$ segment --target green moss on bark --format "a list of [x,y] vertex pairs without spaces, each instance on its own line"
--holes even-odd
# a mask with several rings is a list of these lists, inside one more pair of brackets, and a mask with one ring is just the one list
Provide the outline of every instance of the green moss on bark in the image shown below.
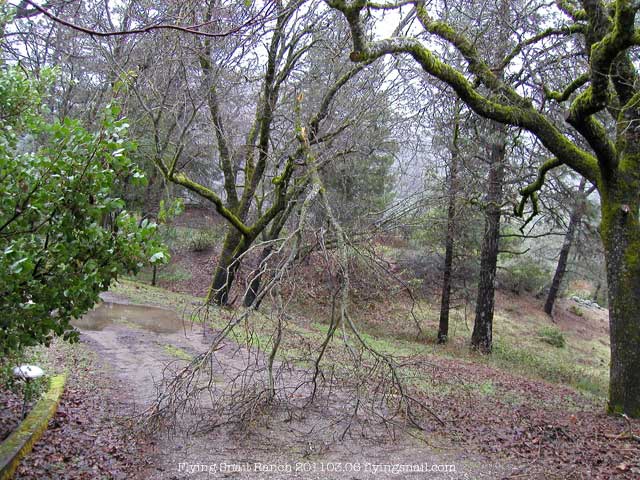
[[51,377],[49,389],[33,408],[27,417],[20,425],[0,446],[0,480],[8,480],[12,478],[19,465],[20,460],[28,454],[47,428],[49,421],[55,412],[61,397],[66,379],[66,375]]

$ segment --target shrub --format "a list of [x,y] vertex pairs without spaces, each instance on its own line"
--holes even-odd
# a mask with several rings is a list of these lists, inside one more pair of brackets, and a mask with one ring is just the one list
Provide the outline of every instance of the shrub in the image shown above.
[[543,327],[538,333],[538,338],[542,341],[548,344],[558,348],[563,348],[566,344],[565,338],[563,334],[558,328],[554,327]]
[[[126,184],[143,182],[144,177],[127,155],[135,148],[126,138],[127,123],[118,119],[119,109],[113,106],[106,108],[100,131],[90,132],[75,120],[49,121],[42,102],[47,85],[45,81],[31,79],[17,67],[3,66],[0,70],[0,203],[0,348],[0,357],[40,344],[49,344],[55,334],[71,340],[77,339],[77,333],[70,325],[70,320],[86,313],[98,300],[99,296],[119,274],[136,272],[146,264],[165,262],[168,257],[165,249],[158,243],[155,225],[145,220],[140,222],[125,210],[125,203],[116,193]],[[51,75],[42,73],[43,79]]]
[[205,252],[213,249],[220,240],[219,236],[214,232],[210,230],[199,230],[188,240],[188,247],[190,251],[197,252]]
[[498,272],[497,276],[499,285],[503,288],[511,291],[517,294],[524,292],[535,293],[543,289],[549,278],[548,272],[544,269],[532,258],[525,257],[523,258],[518,258]]
[[584,312],[576,305],[572,305],[569,307],[569,311],[577,316],[582,317],[584,316]]

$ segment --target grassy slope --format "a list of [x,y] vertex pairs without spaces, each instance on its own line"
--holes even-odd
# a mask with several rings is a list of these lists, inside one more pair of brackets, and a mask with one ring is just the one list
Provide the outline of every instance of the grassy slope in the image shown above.
[[[585,312],[579,320],[584,323],[584,328],[577,329],[569,321],[554,326],[545,315],[532,309],[531,300],[524,298],[500,296],[495,322],[495,350],[492,356],[483,356],[470,352],[467,344],[469,335],[463,313],[455,310],[451,317],[451,335],[449,344],[445,346],[436,345],[432,338],[422,339],[416,338],[404,304],[388,306],[382,310],[362,309],[356,319],[368,344],[382,352],[400,357],[437,357],[491,368],[502,372],[569,386],[589,399],[600,403],[606,394],[608,375],[608,355],[607,338],[594,327],[605,317],[601,312]],[[320,345],[328,328],[326,318],[318,311],[299,303],[296,321],[287,323],[288,338],[283,343],[281,354],[291,359],[300,359]],[[112,288],[112,292],[127,296],[133,302],[168,306],[190,315],[201,302],[199,298],[124,279]],[[269,348],[275,320],[267,314],[258,314],[250,323],[256,341],[264,348]],[[425,331],[431,335],[436,329],[437,307],[421,301],[414,310]],[[490,380],[463,382],[462,389],[476,389],[487,394],[492,394],[494,389]],[[214,309],[209,318],[214,327],[222,328],[231,311]],[[550,329],[565,339],[565,346],[560,348],[546,343],[545,331]],[[431,389],[433,385],[416,373],[404,372],[415,379],[415,385]],[[240,331],[235,339],[240,343],[246,340]],[[342,355],[338,353],[332,357],[338,362]],[[584,329],[591,333],[585,336]],[[451,390],[451,385],[442,387]]]
[[[556,307],[558,324],[553,324],[543,312],[541,302],[526,296],[497,294],[494,324],[494,354],[486,358],[469,352],[468,342],[473,324],[473,312],[467,312],[467,319],[462,309],[453,310],[450,317],[450,343],[443,347],[435,344],[439,306],[420,299],[413,307],[414,320],[406,295],[383,294],[377,301],[356,301],[352,312],[371,344],[389,353],[404,355],[434,355],[474,362],[537,379],[568,385],[582,392],[601,398],[606,395],[608,380],[609,350],[606,311],[579,308],[573,302],[560,301]],[[195,217],[182,217],[176,226],[165,227],[164,235],[174,254],[174,261],[158,270],[158,284],[182,291],[193,291],[195,286],[206,286],[209,278],[206,274],[200,279],[194,270],[200,270],[209,263],[213,250],[223,236],[224,224],[209,221],[197,228],[191,228],[185,225],[201,219],[202,215],[196,211]],[[145,287],[140,282],[150,283],[151,272],[147,271],[130,281],[124,281],[114,287],[114,291],[124,293],[139,303],[152,303],[172,306],[180,312],[193,310],[200,301],[197,297]],[[299,295],[293,310],[299,324],[298,334],[312,343],[322,341],[329,306],[325,300]],[[415,320],[420,323],[428,338],[416,340]],[[269,322],[263,319],[262,340],[267,342],[270,335]],[[550,338],[564,340],[565,346],[560,348],[546,343]],[[222,325],[223,318],[213,319]],[[316,280],[311,272],[311,283]]]
[[[468,342],[473,319],[471,311],[466,322],[462,311],[457,310],[451,315],[450,343],[445,346],[436,345],[433,338],[437,327],[437,306],[422,299],[412,310],[429,338],[416,339],[415,319],[410,314],[411,307],[404,296],[386,294],[382,297],[363,299],[356,292],[352,312],[367,344],[380,351],[393,355],[402,366],[401,375],[411,394],[443,419],[447,424],[441,428],[427,415],[422,420],[427,428],[423,438],[431,445],[464,445],[465,450],[482,452],[499,462],[508,462],[518,466],[518,474],[527,478],[563,479],[576,478],[588,471],[593,478],[635,478],[640,469],[637,445],[633,441],[640,424],[604,414],[609,361],[606,311],[582,308],[577,316],[575,302],[563,300],[558,304],[555,325],[542,313],[540,301],[529,297],[498,294],[494,333],[495,347],[493,355],[482,356],[469,351]],[[309,295],[300,295],[290,310],[278,358],[309,370],[328,329],[329,301],[315,290]],[[134,302],[171,306],[190,314],[203,299],[130,281],[123,281],[114,287],[115,293],[126,295]],[[232,339],[241,344],[250,339],[252,346],[270,351],[277,319],[266,309],[238,327]],[[351,360],[340,333],[334,339],[323,360],[324,371],[351,373]],[[214,328],[221,328],[234,313],[232,309],[212,308],[209,319]],[[564,338],[565,347],[556,347],[546,342]],[[353,334],[346,331],[347,335],[353,343]]]
[[[471,353],[468,347],[474,313],[456,309],[450,315],[450,343],[444,347],[435,344],[439,306],[423,299],[411,306],[406,295],[394,295],[388,293],[365,301],[355,299],[352,313],[371,344],[385,352],[397,355],[431,355],[462,360],[496,368],[503,371],[569,386],[597,399],[605,398],[608,384],[609,344],[606,311],[578,307],[571,301],[559,301],[556,308],[556,325],[542,312],[542,302],[523,295],[498,294],[494,324],[494,354],[486,357]],[[209,275],[201,271],[205,265],[210,268],[215,249],[223,235],[224,225],[213,221],[194,229],[186,225],[199,221],[201,216],[197,211],[194,217],[181,218],[180,225],[169,228],[165,234],[174,254],[174,261],[158,270],[158,283],[172,290],[203,293],[208,285]],[[295,350],[297,342],[308,343],[307,348],[312,348],[322,341],[328,320],[329,305],[325,298],[307,295],[304,291],[293,307],[295,325],[289,324],[289,329],[296,328],[291,347]],[[177,311],[191,313],[202,300],[197,297],[144,286],[150,282],[150,272],[143,272],[138,278],[120,282],[113,289],[130,297],[134,302],[158,304],[174,307]],[[260,341],[268,343],[272,330],[269,318],[263,317],[257,322]],[[420,323],[428,338],[416,339],[415,320]],[[549,344],[549,338],[564,340],[565,346],[559,347]],[[213,321],[222,326],[227,315],[213,315]],[[311,283],[315,282],[312,265],[307,267]]]

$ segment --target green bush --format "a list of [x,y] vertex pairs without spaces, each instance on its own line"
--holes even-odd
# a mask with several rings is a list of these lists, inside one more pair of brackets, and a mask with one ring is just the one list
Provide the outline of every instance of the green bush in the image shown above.
[[[105,109],[99,131],[89,131],[76,120],[49,121],[43,100],[49,83],[31,78],[18,67],[2,66],[0,70],[0,203],[0,351],[0,358],[33,345],[48,344],[56,334],[71,340],[77,339],[77,333],[70,325],[70,320],[86,313],[98,300],[99,293],[108,289],[111,282],[121,274],[136,272],[146,264],[165,262],[168,257],[166,249],[158,243],[155,224],[144,220],[140,222],[125,209],[125,203],[116,193],[126,184],[144,182],[144,177],[127,155],[136,147],[127,140],[127,124],[119,116],[119,109],[113,105]],[[42,79],[52,78],[52,74],[42,71]]]
[[576,305],[572,305],[569,307],[569,311],[577,316],[582,317],[584,316],[584,313],[582,309],[581,309]]
[[199,230],[188,240],[188,250],[195,252],[205,252],[211,250],[222,240],[216,232],[209,230]]
[[555,347],[562,348],[566,345],[566,341],[563,334],[558,328],[554,327],[543,327],[538,333],[538,338],[542,341],[546,343]]
[[524,292],[537,293],[542,290],[549,279],[549,273],[544,269],[540,265],[537,261],[529,257],[518,257],[513,260],[507,265],[500,269],[497,275],[499,285],[503,288],[511,291],[517,294]]

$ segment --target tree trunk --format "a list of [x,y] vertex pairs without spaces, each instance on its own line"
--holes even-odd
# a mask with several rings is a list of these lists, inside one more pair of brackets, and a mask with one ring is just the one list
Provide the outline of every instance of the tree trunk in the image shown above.
[[624,413],[634,418],[640,418],[640,227],[638,220],[640,186],[637,179],[637,172],[632,173],[623,171],[614,176],[626,176],[623,182],[616,178],[604,180],[605,186],[601,190],[601,207],[602,213],[601,234],[605,250],[608,287],[611,349],[609,405],[608,410],[613,413]]
[[[253,305],[260,292],[260,288],[263,276],[266,270],[266,263],[274,249],[274,243],[269,243],[261,252],[258,268],[245,294],[243,302],[245,307],[249,307]],[[270,241],[276,240],[280,235],[296,203],[292,201],[287,207],[276,216],[266,237],[265,240]],[[261,298],[255,305],[256,310],[259,306],[262,299]]]
[[459,109],[456,113],[452,145],[452,150],[450,172],[447,217],[447,230],[445,242],[445,256],[443,272],[443,279],[440,312],[439,327],[437,340],[438,344],[443,344],[447,342],[448,338],[450,304],[451,288],[452,266],[454,251],[455,217],[456,213],[456,198],[458,186],[458,161]]
[[449,321],[451,286],[452,265],[454,244],[453,231],[454,231],[453,218],[455,211],[454,201],[452,197],[449,200],[447,234],[445,244],[445,254],[442,291],[441,300],[439,324],[437,343],[442,344],[446,343],[448,339]]
[[239,267],[238,257],[246,251],[246,241],[238,231],[233,227],[229,226],[227,232],[216,268],[214,273],[214,277],[209,290],[206,301],[208,303],[214,303],[218,305],[228,305],[229,293],[234,280],[236,271]]
[[484,353],[492,353],[492,326],[494,310],[495,278],[499,248],[499,236],[504,173],[504,167],[506,148],[506,127],[502,125],[495,125],[490,147],[490,165],[486,199],[485,230],[481,253],[481,260],[474,327],[471,340],[472,348]]
[[560,289],[561,283],[565,274],[569,255],[573,242],[576,230],[581,220],[584,210],[584,200],[583,195],[587,180],[583,178],[580,183],[578,191],[578,197],[571,213],[567,230],[560,252],[557,266],[544,307],[544,311],[550,316],[552,316],[553,307]]
[[157,265],[154,264],[152,268],[152,279],[151,284],[152,286],[156,286],[157,282]]
[[[249,287],[245,293],[243,303],[245,307],[249,307],[253,305],[260,291],[261,281],[266,269],[266,261],[273,251],[273,246],[269,245],[262,250],[258,265],[258,269],[250,283]],[[261,302],[258,301],[255,306],[256,310],[258,308]]]

